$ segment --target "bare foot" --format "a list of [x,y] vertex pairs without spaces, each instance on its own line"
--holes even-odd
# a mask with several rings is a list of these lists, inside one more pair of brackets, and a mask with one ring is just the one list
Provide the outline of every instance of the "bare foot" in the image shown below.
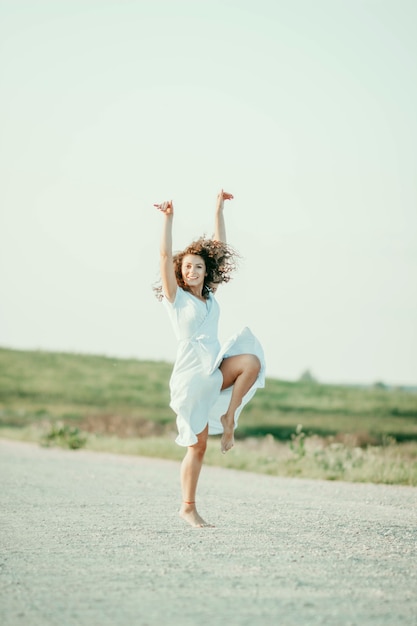
[[234,445],[234,421],[228,420],[226,415],[223,415],[220,419],[223,426],[224,430],[221,440],[221,452],[224,454],[231,449]]
[[196,509],[195,505],[189,505],[184,502],[179,513],[180,517],[183,519],[193,527],[198,528],[212,528],[215,526],[204,521],[198,513]]

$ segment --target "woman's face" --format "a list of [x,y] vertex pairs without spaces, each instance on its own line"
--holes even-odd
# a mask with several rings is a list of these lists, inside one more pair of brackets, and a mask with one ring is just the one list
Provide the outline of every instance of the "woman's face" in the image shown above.
[[183,280],[188,287],[193,288],[202,288],[206,274],[206,267],[204,259],[197,255],[190,254],[184,256],[181,267]]

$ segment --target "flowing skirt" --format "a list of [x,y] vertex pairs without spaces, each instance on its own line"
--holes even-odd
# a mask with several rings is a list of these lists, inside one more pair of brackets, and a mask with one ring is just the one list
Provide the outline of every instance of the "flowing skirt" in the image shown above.
[[221,391],[223,377],[219,367],[224,358],[245,354],[253,354],[258,357],[262,367],[255,382],[245,395],[240,406],[236,409],[234,419],[236,429],[241,411],[253,396],[258,388],[264,387],[265,381],[265,361],[262,347],[258,340],[246,326],[244,329],[234,335],[218,350],[217,346],[204,345],[204,341],[194,340],[180,344],[173,372],[170,381],[171,399],[170,406],[177,415],[178,436],[175,442],[181,446],[189,446],[197,443],[197,436],[209,424],[209,434],[214,435],[223,433],[223,427],[220,418],[225,414],[230,403],[233,387]]

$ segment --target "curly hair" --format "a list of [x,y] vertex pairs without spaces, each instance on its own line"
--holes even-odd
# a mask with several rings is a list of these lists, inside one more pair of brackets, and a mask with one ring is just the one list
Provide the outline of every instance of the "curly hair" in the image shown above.
[[[175,274],[178,286],[186,291],[190,291],[182,276],[182,264],[183,258],[187,255],[196,255],[202,257],[205,263],[207,276],[205,276],[202,294],[205,299],[208,299],[210,292],[215,290],[219,284],[230,282],[232,272],[237,269],[239,254],[230,246],[223,242],[202,237],[193,242],[182,251],[177,253],[173,257],[173,261]],[[156,296],[160,301],[163,297],[161,284],[157,284],[154,288]]]

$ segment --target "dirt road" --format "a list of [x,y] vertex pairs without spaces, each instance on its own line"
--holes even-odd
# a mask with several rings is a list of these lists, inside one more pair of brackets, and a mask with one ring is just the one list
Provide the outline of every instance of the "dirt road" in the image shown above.
[[417,488],[410,488],[287,479],[205,467],[201,478],[200,513],[217,527],[213,529],[192,529],[178,518],[179,491],[177,462],[45,448],[0,440],[1,516],[1,577],[0,622],[3,626],[97,626],[212,625],[349,626],[417,625]]

